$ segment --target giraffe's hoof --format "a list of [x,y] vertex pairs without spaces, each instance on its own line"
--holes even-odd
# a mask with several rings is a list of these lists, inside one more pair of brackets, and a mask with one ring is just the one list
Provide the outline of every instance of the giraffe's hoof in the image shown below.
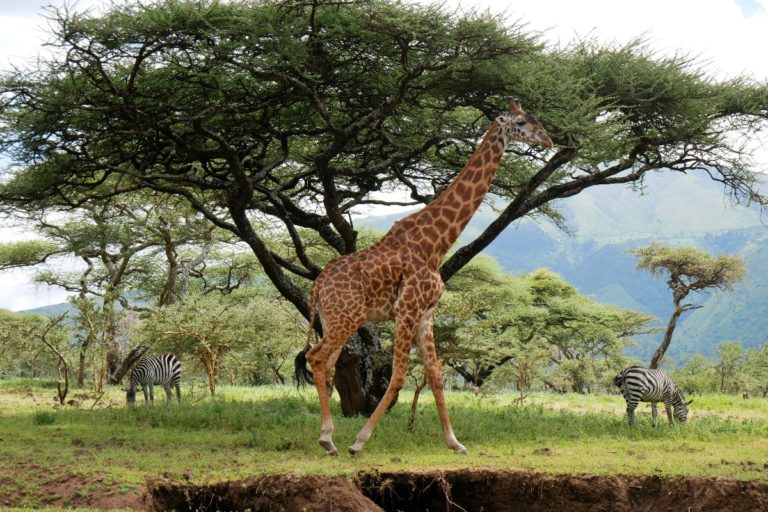
[[338,451],[335,446],[331,441],[326,441],[322,440],[318,442],[325,450],[326,451],[326,455],[333,456],[338,456]]
[[362,451],[362,448],[356,448],[353,446],[349,446],[348,449],[349,454],[353,456],[353,457],[357,457],[361,455]]
[[459,444],[459,445],[453,448],[454,452],[458,454],[465,455],[469,454],[468,453],[467,449],[462,445]]

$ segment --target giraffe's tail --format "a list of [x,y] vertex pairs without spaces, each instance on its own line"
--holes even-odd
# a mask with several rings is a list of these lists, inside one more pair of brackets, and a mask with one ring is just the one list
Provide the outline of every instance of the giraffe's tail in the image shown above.
[[294,378],[298,387],[304,385],[313,383],[313,373],[308,369],[306,355],[311,347],[311,341],[314,330],[314,321],[317,296],[317,287],[313,285],[310,299],[308,325],[306,342],[304,347],[296,356],[294,362]]

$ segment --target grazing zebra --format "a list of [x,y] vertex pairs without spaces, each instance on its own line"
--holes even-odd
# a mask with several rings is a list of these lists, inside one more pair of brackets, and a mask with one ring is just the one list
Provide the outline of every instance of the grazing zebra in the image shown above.
[[181,364],[174,354],[165,354],[160,356],[146,357],[141,359],[131,373],[130,386],[126,394],[127,402],[129,406],[135,405],[136,397],[136,388],[140,384],[144,395],[145,403],[148,401],[147,396],[147,385],[149,388],[149,401],[153,402],[154,398],[153,393],[153,386],[157,384],[163,386],[166,392],[168,402],[172,402],[171,384],[175,387],[177,400],[180,402],[180,382]]
[[614,379],[614,384],[620,388],[627,404],[627,414],[630,427],[635,424],[634,412],[639,402],[650,402],[652,411],[652,425],[656,428],[657,410],[657,402],[663,401],[670,425],[674,423],[672,410],[674,406],[674,418],[679,422],[684,424],[687,420],[688,406],[693,400],[686,402],[683,392],[677,385],[665,372],[655,369],[648,369],[638,366],[631,366],[621,371]]

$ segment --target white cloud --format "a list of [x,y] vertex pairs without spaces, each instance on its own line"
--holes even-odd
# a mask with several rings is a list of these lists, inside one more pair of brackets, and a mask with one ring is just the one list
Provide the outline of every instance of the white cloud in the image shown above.
[[760,55],[768,45],[768,2],[751,0],[750,3],[760,4],[763,9],[750,9],[751,15],[745,16],[744,11],[735,0],[646,0],[642,2],[609,0],[538,0],[531,2],[513,2],[494,0],[452,0],[447,3],[466,9],[475,8],[508,15],[511,20],[517,19],[527,22],[530,29],[543,32],[548,41],[566,44],[576,38],[591,35],[601,40],[624,43],[637,36],[646,35],[653,48],[666,55],[682,52],[698,56],[708,64],[708,69],[720,78],[746,75],[761,80],[768,80],[768,61]]
[[65,302],[69,294],[61,289],[35,283],[31,279],[30,273],[24,270],[9,271],[0,272],[0,289],[3,293],[0,297],[0,308],[15,311],[30,309],[50,304]]

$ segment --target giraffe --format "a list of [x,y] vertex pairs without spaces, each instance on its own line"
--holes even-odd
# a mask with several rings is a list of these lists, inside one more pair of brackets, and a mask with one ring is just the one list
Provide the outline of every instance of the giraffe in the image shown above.
[[[468,162],[448,187],[424,208],[396,222],[383,238],[369,248],[339,257],[329,262],[316,279],[311,292],[306,360],[311,366],[320,404],[321,426],[320,444],[329,455],[339,455],[332,439],[333,423],[329,405],[329,397],[335,364],[346,341],[366,321],[374,322],[392,319],[396,322],[392,375],[386,392],[348,450],[351,455],[358,455],[372,434],[380,418],[404,383],[410,351],[415,340],[418,347],[437,408],[446,445],[458,453],[468,453],[453,432],[446,406],[441,375],[433,338],[433,311],[444,287],[439,271],[440,263],[480,205],[491,185],[506,147],[512,139],[552,149],[553,143],[540,123],[513,98],[509,98],[509,109],[496,118]],[[316,309],[324,332],[321,340],[308,349]]]

